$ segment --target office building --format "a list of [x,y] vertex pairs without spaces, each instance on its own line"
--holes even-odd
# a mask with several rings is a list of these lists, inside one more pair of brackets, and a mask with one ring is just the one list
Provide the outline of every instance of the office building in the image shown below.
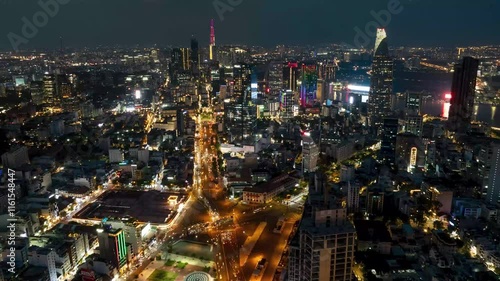
[[273,61],[269,63],[267,73],[267,78],[269,90],[270,95],[271,94],[276,94],[280,93],[285,86],[284,83],[284,78],[283,63],[279,61]]
[[280,104],[281,118],[285,120],[292,118],[294,113],[293,114],[293,109],[295,104],[294,99],[294,94],[291,90],[281,91]]
[[289,247],[290,251],[288,270],[288,281],[321,281],[325,280],[350,281],[354,278],[353,270],[356,239],[356,234],[354,226],[347,219],[347,209],[339,207],[335,199],[330,197],[321,182],[317,182],[321,186],[314,188],[320,191],[323,187],[323,192],[311,191],[307,202],[304,208],[304,212],[303,217],[296,233]]
[[226,133],[228,134],[229,138],[229,142],[241,142],[248,139],[252,136],[253,128],[253,123],[256,118],[256,107],[252,106],[247,103],[239,102],[233,102],[225,105],[224,110],[224,122],[227,129]]
[[369,112],[370,124],[376,128],[380,128],[384,118],[391,114],[392,109],[393,75],[393,59],[389,55],[388,45],[386,33],[384,29],[379,28],[377,32],[371,74],[371,81],[369,97]]
[[490,148],[489,166],[488,184],[484,188],[486,192],[486,201],[491,204],[495,204],[499,203],[500,199],[500,144],[496,143],[492,143]]
[[46,73],[43,78],[43,102],[45,111],[53,111],[53,109],[57,104],[57,98],[55,89],[56,85],[55,76],[51,74],[47,73]]
[[417,92],[409,92],[409,91],[405,93],[405,113],[408,115],[419,115],[421,114],[422,106],[422,99],[423,93]]
[[243,92],[251,86],[251,79],[252,73],[251,66],[247,64],[242,63],[240,64],[235,64],[233,67],[234,92],[239,94],[243,94]]
[[402,133],[397,135],[396,140],[396,149],[395,153],[396,157],[396,164],[399,170],[403,171],[407,171],[409,173],[413,173],[417,171],[421,171],[425,165],[425,147],[420,137],[414,134],[410,133]]
[[100,256],[103,258],[117,269],[119,270],[124,267],[127,263],[128,250],[126,245],[125,236],[125,232],[121,229],[112,229],[110,225],[105,225],[101,228],[97,229]]
[[286,84],[285,88],[294,92],[297,91],[297,79],[298,63],[296,62],[289,62],[285,68],[284,69],[284,80]]
[[301,66],[301,76],[300,99],[300,103],[302,107],[307,107],[312,106],[316,98],[318,82],[318,68],[316,64],[312,62],[310,63],[303,63]]
[[317,165],[319,154],[319,148],[311,137],[307,135],[303,135],[305,136],[302,136],[302,157],[303,171],[304,173],[316,171]]
[[423,127],[423,117],[419,115],[406,115],[405,118],[404,123],[403,132],[410,133],[419,137],[422,137]]
[[32,101],[35,105],[42,105],[44,101],[44,85],[43,81],[31,81],[30,86],[30,90]]
[[191,65],[193,74],[198,74],[200,69],[200,59],[201,61],[199,50],[199,44],[196,38],[192,36],[191,41]]
[[391,167],[395,167],[396,147],[396,141],[397,135],[399,131],[399,120],[396,118],[384,118],[383,121],[381,146],[379,158],[381,162],[390,166]]
[[455,65],[452,83],[450,106],[448,122],[448,127],[450,131],[458,133],[465,133],[469,129],[471,120],[472,122],[474,111],[474,102],[476,82],[477,74],[479,65],[479,61],[471,57],[464,57],[462,63]]

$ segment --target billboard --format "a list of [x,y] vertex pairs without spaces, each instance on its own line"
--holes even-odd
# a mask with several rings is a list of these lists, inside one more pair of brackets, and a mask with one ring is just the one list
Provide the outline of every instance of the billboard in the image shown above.
[[84,281],[94,281],[96,280],[94,271],[91,269],[87,269],[83,268],[85,269],[81,269],[80,275],[81,273],[82,279]]

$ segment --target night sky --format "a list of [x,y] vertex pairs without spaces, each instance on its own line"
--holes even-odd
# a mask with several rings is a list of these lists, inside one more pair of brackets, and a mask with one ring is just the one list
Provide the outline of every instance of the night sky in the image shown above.
[[[356,26],[363,30],[367,24],[374,19],[370,12],[387,8],[389,0],[126,0],[63,0],[70,3],[60,6],[60,10],[54,17],[50,17],[47,24],[39,29],[36,35],[25,44],[21,45],[22,49],[39,47],[48,48],[58,48],[60,35],[64,38],[64,46],[75,47],[118,44],[127,45],[141,44],[180,45],[188,46],[191,34],[195,34],[202,45],[209,44],[209,18],[215,18],[217,43],[222,44],[232,43],[252,45],[273,46],[277,44],[296,44],[347,43],[353,45]],[[393,16],[387,27],[390,45],[434,46],[445,46],[492,44],[500,44],[500,0],[400,0],[402,11]],[[0,9],[2,13],[0,20],[0,49],[10,49],[10,44],[7,35],[11,31],[21,36],[22,16],[31,20],[34,14],[42,9],[38,4],[38,0],[0,0]],[[217,13],[213,3],[228,4],[232,2],[240,4],[223,14],[223,20]]]

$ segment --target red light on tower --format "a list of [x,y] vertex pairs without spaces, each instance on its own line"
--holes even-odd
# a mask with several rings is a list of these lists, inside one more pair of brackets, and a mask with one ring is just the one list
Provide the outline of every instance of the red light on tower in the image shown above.
[[445,95],[445,99],[450,100],[452,98],[452,94],[450,93],[446,93]]

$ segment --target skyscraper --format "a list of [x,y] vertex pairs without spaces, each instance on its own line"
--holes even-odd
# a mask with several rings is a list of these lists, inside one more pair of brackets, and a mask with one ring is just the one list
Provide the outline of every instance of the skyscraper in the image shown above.
[[267,73],[267,77],[268,85],[271,94],[277,94],[281,92],[284,86],[284,82],[283,63],[280,61],[271,61],[268,66]]
[[291,90],[281,91],[280,102],[280,104],[281,118],[287,120],[285,119],[289,119],[293,117],[293,107],[295,103],[294,102],[294,94]]
[[216,60],[216,51],[215,36],[215,32],[214,21],[215,20],[211,19],[210,24],[210,36],[209,55],[209,59],[212,60]]
[[497,204],[500,200],[500,143],[492,143],[488,151],[490,155],[489,159],[487,164],[489,168],[489,173],[487,183],[487,185],[483,187],[486,191],[487,196],[486,197],[486,201],[491,204]]
[[285,68],[284,73],[284,78],[286,85],[286,89],[288,89],[292,91],[297,91],[297,75],[298,63],[296,62],[289,62]]
[[452,83],[449,118],[448,125],[449,130],[453,132],[464,133],[467,131],[470,126],[474,112],[474,102],[476,82],[479,61],[471,57],[464,57],[462,63],[455,65]]
[[191,65],[193,73],[196,74],[199,72],[200,66],[200,62],[199,45],[197,39],[193,36],[191,39]]
[[47,73],[46,72],[43,78],[43,101],[45,109],[48,111],[52,110],[55,105],[57,104],[55,86],[56,86],[55,75]]
[[316,63],[303,63],[301,69],[301,80],[300,99],[300,103],[303,107],[312,105],[312,104],[316,98],[317,91],[318,75],[318,68]]
[[403,131],[409,133],[413,134],[419,137],[423,136],[422,135],[423,127],[423,119],[421,115],[422,101],[422,93],[405,92],[405,118],[404,127]]
[[377,29],[377,34],[374,51],[371,75],[371,81],[369,97],[369,112],[370,122],[372,126],[379,127],[382,125],[383,118],[388,116],[391,112],[392,108],[393,74],[393,60],[389,55],[386,31],[382,28]]
[[316,170],[317,166],[318,159],[319,153],[319,149],[318,147],[312,138],[308,135],[304,135],[302,138],[302,154],[303,172],[312,172]]
[[234,91],[237,93],[242,94],[247,88],[251,86],[251,77],[252,71],[251,66],[247,64],[241,63],[242,64],[237,64],[233,66]]
[[381,144],[380,155],[379,159],[384,163],[390,165],[388,166],[395,167],[396,149],[396,145],[397,135],[399,131],[399,120],[396,118],[383,118],[382,135],[382,139]]

